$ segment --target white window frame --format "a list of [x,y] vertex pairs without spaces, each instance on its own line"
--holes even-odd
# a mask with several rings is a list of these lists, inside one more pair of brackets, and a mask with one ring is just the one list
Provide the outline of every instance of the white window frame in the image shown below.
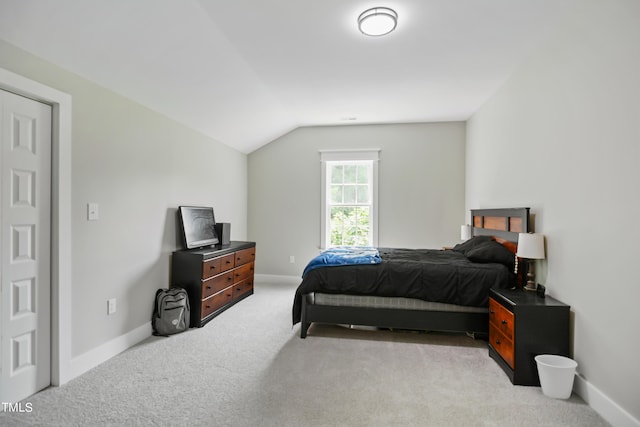
[[327,248],[330,242],[328,221],[330,217],[328,210],[330,205],[327,202],[328,186],[331,185],[327,182],[328,174],[327,167],[330,162],[342,161],[346,162],[351,161],[372,161],[372,208],[370,216],[372,239],[372,245],[378,247],[378,168],[380,149],[365,149],[363,150],[320,150],[321,172],[321,228],[320,249],[323,250]]

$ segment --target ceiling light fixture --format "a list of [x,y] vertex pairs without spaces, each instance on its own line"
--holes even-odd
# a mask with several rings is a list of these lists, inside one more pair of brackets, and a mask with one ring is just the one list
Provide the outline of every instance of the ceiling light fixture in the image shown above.
[[358,18],[358,29],[364,34],[370,36],[380,36],[388,34],[396,28],[398,16],[394,10],[384,7],[376,7],[364,11]]

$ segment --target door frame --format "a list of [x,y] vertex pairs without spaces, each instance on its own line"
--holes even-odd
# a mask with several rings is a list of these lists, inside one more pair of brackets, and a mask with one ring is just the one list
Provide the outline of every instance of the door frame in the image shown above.
[[52,106],[51,195],[51,385],[61,385],[72,379],[71,362],[71,291],[72,286],[71,263],[71,191],[72,97],[68,94],[2,68],[0,68],[0,89],[8,91]]

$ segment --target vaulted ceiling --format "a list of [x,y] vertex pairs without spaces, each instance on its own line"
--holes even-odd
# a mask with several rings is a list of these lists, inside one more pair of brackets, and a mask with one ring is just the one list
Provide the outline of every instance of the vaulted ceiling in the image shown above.
[[[0,0],[0,38],[12,44],[157,111],[245,153],[250,152],[297,127],[311,125],[390,123],[467,120],[547,36],[579,5],[579,0],[390,0],[383,2],[348,0]],[[367,37],[357,30],[356,19],[367,8],[383,5],[395,9],[399,16],[397,29],[385,37]]]

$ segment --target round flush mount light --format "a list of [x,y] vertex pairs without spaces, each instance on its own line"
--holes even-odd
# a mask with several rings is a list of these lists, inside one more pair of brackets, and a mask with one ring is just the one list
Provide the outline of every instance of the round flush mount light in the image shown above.
[[396,28],[398,15],[394,10],[384,7],[377,7],[366,10],[358,16],[358,29],[364,34],[370,36],[380,36],[388,34]]

